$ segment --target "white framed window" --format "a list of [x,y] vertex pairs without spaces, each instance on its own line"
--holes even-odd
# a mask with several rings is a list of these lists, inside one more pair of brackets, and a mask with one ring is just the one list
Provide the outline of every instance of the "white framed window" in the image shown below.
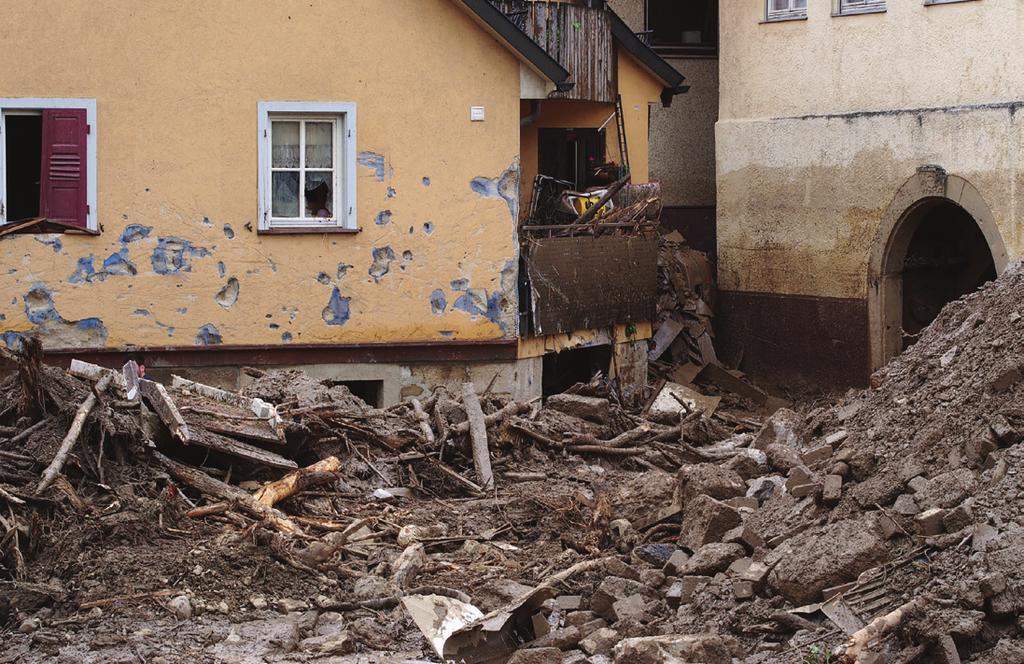
[[97,205],[97,157],[96,100],[76,98],[0,98],[0,224],[26,224],[25,231],[42,230],[31,220],[47,220],[46,232],[81,231],[98,234]]
[[833,15],[849,15],[867,13],[874,13],[886,11],[886,0],[833,0]]
[[766,21],[772,21],[781,20],[804,19],[807,15],[807,0],[766,0]]
[[356,107],[352,102],[259,102],[259,193],[260,207],[259,228],[264,231],[356,229]]

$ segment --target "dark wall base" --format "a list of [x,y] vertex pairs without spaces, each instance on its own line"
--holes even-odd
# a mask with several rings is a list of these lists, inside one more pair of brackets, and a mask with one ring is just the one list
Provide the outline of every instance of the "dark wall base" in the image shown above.
[[723,362],[730,363],[741,357],[740,368],[757,380],[769,385],[804,383],[825,387],[838,388],[867,385],[870,373],[870,342],[867,300],[729,291],[718,291],[715,309],[716,349]]

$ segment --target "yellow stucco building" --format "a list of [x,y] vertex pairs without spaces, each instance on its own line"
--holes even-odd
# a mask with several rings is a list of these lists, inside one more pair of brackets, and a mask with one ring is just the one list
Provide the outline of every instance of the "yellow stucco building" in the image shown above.
[[[493,5],[481,0],[349,0],[327,3],[279,1],[241,12],[235,2],[132,3],[125,0],[17,0],[6,4],[0,32],[7,53],[0,68],[0,209],[0,336],[10,347],[24,334],[39,334],[55,361],[75,356],[114,365],[137,356],[153,371],[189,372],[226,385],[238,385],[244,365],[296,366],[362,387],[370,399],[386,404],[441,383],[471,378],[523,396],[539,393],[544,352],[602,341],[638,358],[650,327],[644,320],[535,338],[519,326],[520,210],[528,193],[523,185],[537,170],[536,126],[597,127],[615,104],[553,98],[574,89],[574,74]],[[636,182],[647,179],[647,109],[683,78],[621,29],[615,38],[611,85],[621,97]],[[539,98],[548,105],[529,128],[521,121]],[[607,12],[598,2],[586,10]]]

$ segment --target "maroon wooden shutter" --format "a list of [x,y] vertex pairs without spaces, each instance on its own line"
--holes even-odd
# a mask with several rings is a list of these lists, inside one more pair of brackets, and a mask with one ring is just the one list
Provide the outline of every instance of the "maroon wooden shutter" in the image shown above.
[[86,109],[43,109],[42,114],[42,161],[40,187],[40,215],[53,221],[86,227],[88,214],[86,152],[88,130]]

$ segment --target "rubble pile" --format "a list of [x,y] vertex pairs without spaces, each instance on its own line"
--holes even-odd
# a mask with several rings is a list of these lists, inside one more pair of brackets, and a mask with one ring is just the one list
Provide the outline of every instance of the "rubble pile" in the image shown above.
[[76,362],[69,373],[41,364],[30,343],[16,359],[19,368],[0,387],[0,661],[230,661],[663,663],[668,662],[1022,662],[1024,527],[1020,524],[1024,413],[1021,409],[1024,272],[1015,267],[988,288],[949,305],[913,347],[872,377],[872,387],[824,408],[776,408],[736,375],[712,363],[698,369],[728,387],[717,397],[690,380],[658,381],[644,410],[625,410],[598,380],[525,404],[468,384],[385,409],[370,408],[342,387],[295,372],[259,372],[240,394],[177,378],[168,386],[147,380],[132,362],[116,372]]

